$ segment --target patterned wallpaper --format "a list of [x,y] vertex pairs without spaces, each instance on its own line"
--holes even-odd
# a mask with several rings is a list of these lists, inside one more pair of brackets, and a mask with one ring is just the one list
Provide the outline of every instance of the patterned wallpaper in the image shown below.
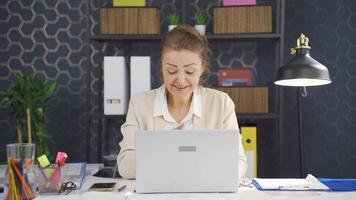
[[[285,50],[294,47],[296,40],[302,32],[309,36],[311,48],[311,56],[328,67],[332,81],[329,86],[313,87],[307,88],[308,96],[303,99],[304,111],[305,163],[306,172],[315,174],[320,177],[335,177],[356,178],[356,156],[356,91],[354,86],[356,82],[356,1],[348,0],[305,0],[301,1],[293,0],[288,0],[286,6]],[[284,175],[298,175],[298,136],[296,130],[297,125],[296,96],[296,89],[284,88],[285,125],[284,134],[285,138],[284,149]],[[292,56],[286,54],[285,58],[286,62]]]
[[[110,0],[97,1],[41,0],[27,1],[9,0],[0,2],[0,98],[13,81],[15,73],[29,74],[34,73],[44,80],[59,82],[59,88],[57,92],[58,102],[47,114],[48,122],[47,131],[52,134],[54,140],[51,146],[54,151],[62,150],[68,152],[72,161],[85,160],[96,162],[102,160],[102,155],[116,154],[119,150],[118,143],[121,139],[120,126],[125,120],[121,117],[111,117],[106,119],[104,123],[102,118],[88,116],[102,112],[102,76],[101,55],[139,55],[152,57],[152,87],[160,86],[155,67],[159,46],[158,42],[115,42],[105,43],[89,40],[89,36],[97,35],[99,30],[98,21],[99,17],[98,13],[100,6],[110,6]],[[296,39],[302,31],[310,37],[312,48],[311,55],[329,67],[333,83],[329,86],[308,89],[309,96],[304,100],[306,165],[308,171],[320,176],[355,177],[356,154],[354,129],[356,124],[354,96],[355,92],[351,86],[355,75],[353,65],[356,61],[355,56],[351,53],[356,43],[355,37],[356,19],[353,12],[356,2],[341,0],[328,0],[328,4],[315,0],[287,0],[286,5],[286,26],[285,49],[294,46]],[[275,70],[273,41],[209,41],[213,54],[211,65],[212,73],[207,79],[212,86],[217,83],[216,71],[220,67],[236,67],[253,66],[255,84],[268,84],[273,95]],[[288,176],[298,175],[298,166],[295,99],[295,90],[285,87],[285,115],[283,175]],[[259,171],[261,176],[274,176],[274,120],[259,120]],[[0,106],[0,161],[5,159],[5,144],[16,141],[14,119],[6,117],[11,110]],[[161,8],[161,29],[164,33],[167,29],[166,15],[172,11],[182,12],[182,0],[146,0],[147,5]],[[222,0],[204,1],[188,1],[188,12],[192,13],[198,8],[207,10],[209,14],[208,32],[212,30],[211,19],[212,7],[222,4]],[[101,146],[101,130],[104,130],[104,140]],[[188,23],[192,24],[192,16],[188,16]],[[271,1],[265,0],[257,3],[265,3]],[[273,111],[273,103],[269,105]],[[286,61],[291,57],[287,54]],[[274,102],[271,96],[269,101]]]
[[[71,160],[85,160],[88,141],[88,95],[87,22],[87,1],[58,1],[46,0],[25,1],[11,0],[5,1],[1,0],[0,5],[0,83],[0,96],[3,97],[3,92],[14,82],[14,73],[27,74],[35,74],[44,81],[57,81],[59,86],[56,94],[58,98],[56,105],[48,111],[47,116],[48,121],[47,132],[53,136],[52,151],[68,151]],[[5,160],[5,143],[16,142],[15,118],[8,118],[9,108],[0,107],[0,147],[1,151],[0,160]]]

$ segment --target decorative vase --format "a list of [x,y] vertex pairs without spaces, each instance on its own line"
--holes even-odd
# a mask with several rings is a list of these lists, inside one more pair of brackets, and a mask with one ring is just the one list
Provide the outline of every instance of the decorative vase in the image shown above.
[[196,25],[194,26],[196,30],[198,30],[201,35],[205,35],[206,29],[206,25]]
[[168,25],[168,31],[170,31],[176,27],[178,25]]

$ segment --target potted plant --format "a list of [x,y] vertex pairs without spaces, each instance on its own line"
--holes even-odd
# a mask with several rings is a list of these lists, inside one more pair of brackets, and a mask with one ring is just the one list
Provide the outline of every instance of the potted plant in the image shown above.
[[168,30],[170,31],[175,28],[175,27],[181,23],[181,19],[180,15],[175,12],[171,13],[168,16],[168,21],[169,25],[168,26]]
[[195,27],[194,25],[195,29],[196,29],[201,33],[199,34],[205,35],[206,29],[206,24],[205,26],[206,20],[206,15],[201,11],[197,11],[195,14],[194,18],[195,20]]
[[17,119],[17,129],[18,143],[23,143],[23,133],[26,132],[27,138],[27,143],[32,143],[32,132],[34,132],[34,140],[36,143],[36,155],[46,154],[50,157],[49,145],[50,137],[45,131],[45,118],[44,114],[48,105],[48,101],[53,98],[53,95],[57,86],[56,82],[53,82],[46,84],[41,81],[33,76],[20,76],[15,74],[16,79],[14,86],[8,89],[5,93],[5,97],[1,100],[0,104],[7,105],[11,107],[13,111],[10,115],[15,115]]

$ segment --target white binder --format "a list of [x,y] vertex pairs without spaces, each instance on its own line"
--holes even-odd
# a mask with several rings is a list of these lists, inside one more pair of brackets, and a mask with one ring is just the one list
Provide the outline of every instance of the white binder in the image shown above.
[[127,78],[128,76],[125,61],[125,57],[119,56],[105,56],[104,59],[104,115],[122,115],[127,113],[128,101],[128,82]]
[[131,87],[130,96],[132,96],[139,93],[151,90],[151,75],[150,68],[151,70],[150,57],[148,56],[131,56],[130,59],[130,85]]

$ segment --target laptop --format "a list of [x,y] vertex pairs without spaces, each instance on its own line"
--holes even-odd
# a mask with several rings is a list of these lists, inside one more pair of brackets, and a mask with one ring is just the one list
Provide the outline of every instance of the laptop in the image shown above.
[[239,184],[238,171],[239,155],[238,151],[239,147],[239,139],[237,130],[171,130],[167,131],[138,131],[136,134],[136,193],[168,193],[213,192],[236,192]]

